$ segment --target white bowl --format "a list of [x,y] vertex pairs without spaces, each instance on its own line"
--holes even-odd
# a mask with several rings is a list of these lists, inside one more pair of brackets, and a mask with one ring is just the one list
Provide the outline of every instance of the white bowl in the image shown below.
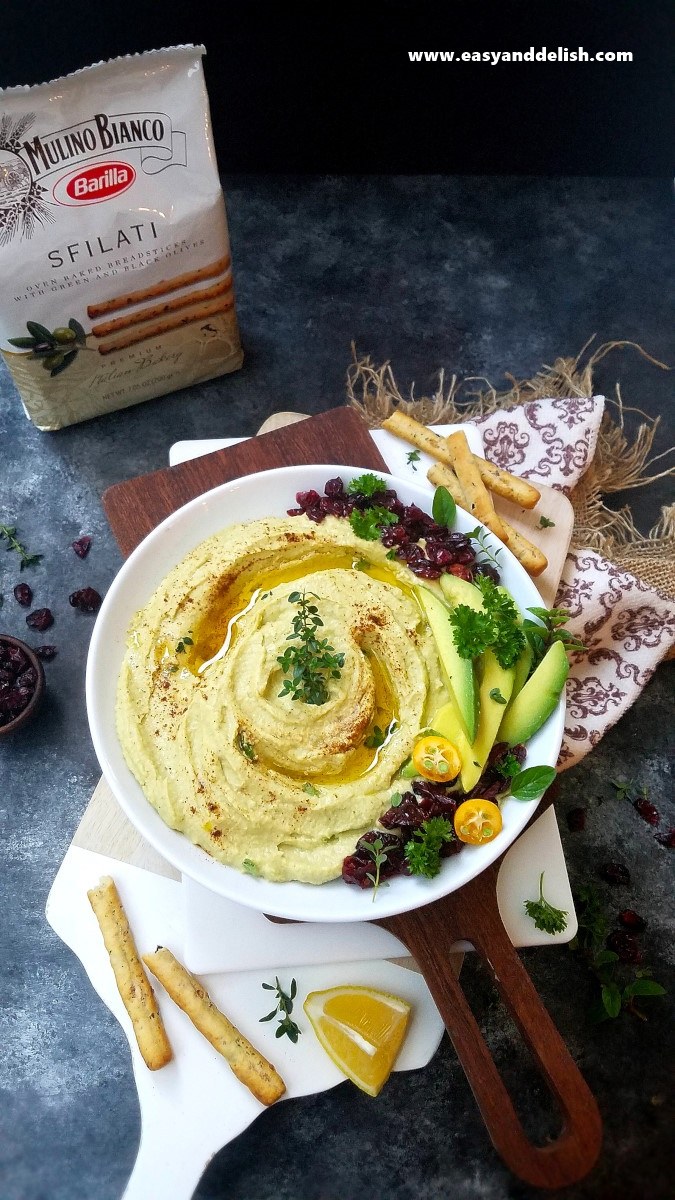
[[[229,525],[270,515],[284,515],[295,503],[296,491],[314,488],[321,494],[326,480],[339,475],[347,482],[365,469],[328,464],[273,469],[226,483],[191,501],[160,524],[130,556],[114,580],[99,611],[89,649],[86,678],[86,700],[92,740],[103,774],[127,817],[149,843],[176,868],[213,891],[262,912],[290,919],[335,922],[375,919],[419,907],[462,886],[501,855],[525,827],[539,801],[520,802],[510,797],[502,805],[503,832],[486,846],[465,847],[461,853],[445,860],[437,878],[397,877],[379,889],[373,904],[373,892],[336,880],[318,886],[295,882],[275,883],[249,876],[222,864],[165,824],[146,798],[126,763],[115,729],[115,690],[126,647],[127,630],[136,611],[143,607],[169,571],[201,541]],[[553,714],[528,743],[527,765],[556,765],[563,733],[565,705],[563,693]],[[535,585],[507,548],[500,549],[501,579],[523,612],[529,607],[544,605]],[[404,501],[431,511],[432,488],[381,474]],[[456,528],[464,533],[477,526],[474,518],[458,508]],[[502,544],[486,530],[487,541],[496,548]]]

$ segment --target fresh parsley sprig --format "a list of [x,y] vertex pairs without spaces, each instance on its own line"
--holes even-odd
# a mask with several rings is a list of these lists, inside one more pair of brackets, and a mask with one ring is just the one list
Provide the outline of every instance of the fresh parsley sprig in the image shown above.
[[345,658],[344,653],[335,651],[328,639],[317,638],[317,630],[324,625],[317,607],[310,602],[310,597],[316,598],[314,593],[293,591],[288,598],[289,603],[298,605],[298,611],[292,620],[293,632],[286,637],[288,641],[298,641],[299,645],[289,647],[277,659],[284,674],[291,676],[284,681],[280,696],[290,695],[291,699],[318,706],[324,704],[329,698],[328,680],[340,678]]
[[354,495],[359,495],[370,497],[377,494],[386,491],[387,485],[384,480],[372,473],[365,473],[349,481],[347,488],[347,493]]
[[279,1038],[286,1035],[292,1043],[296,1044],[302,1031],[290,1017],[293,1010],[293,1005],[297,992],[296,980],[292,978],[289,994],[284,992],[277,977],[275,977],[275,985],[263,983],[262,988],[266,990],[271,990],[276,992],[277,1005],[273,1011],[260,1019],[260,1023],[269,1022],[280,1014],[279,1024],[275,1036]]
[[568,913],[566,910],[561,910],[551,905],[545,898],[543,894],[543,884],[544,872],[540,874],[539,889],[539,899],[535,901],[529,900],[524,901],[524,906],[528,915],[534,922],[536,928],[542,931],[552,935],[562,932],[566,929]]
[[0,539],[9,542],[5,549],[8,551],[15,551],[20,557],[20,569],[22,572],[25,568],[37,565],[44,556],[41,554],[29,554],[25,547],[16,537],[16,527],[12,527],[4,524],[0,524]]
[[490,647],[502,668],[508,668],[514,664],[526,643],[516,606],[510,596],[487,576],[481,576],[476,579],[476,585],[483,595],[483,609],[475,610],[466,605],[457,605],[450,614],[449,619],[453,629],[453,637],[460,656],[466,658],[475,658]]
[[398,517],[383,506],[374,505],[364,510],[354,509],[350,515],[350,523],[356,535],[364,540],[375,541],[380,538],[381,530],[384,526],[398,523]]
[[451,823],[443,817],[432,817],[423,822],[419,828],[414,830],[413,837],[405,846],[405,857],[411,873],[421,875],[427,878],[433,878],[439,873],[441,864],[441,850],[444,844],[453,840],[455,836]]

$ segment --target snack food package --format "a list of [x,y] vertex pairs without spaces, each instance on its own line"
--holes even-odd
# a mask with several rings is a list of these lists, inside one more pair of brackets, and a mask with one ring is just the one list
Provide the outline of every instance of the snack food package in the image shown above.
[[236,317],[225,203],[218,174],[202,65],[204,47],[190,45],[138,54],[91,66],[49,83],[0,90],[0,347],[28,416],[42,430],[53,430],[239,369],[243,360]]

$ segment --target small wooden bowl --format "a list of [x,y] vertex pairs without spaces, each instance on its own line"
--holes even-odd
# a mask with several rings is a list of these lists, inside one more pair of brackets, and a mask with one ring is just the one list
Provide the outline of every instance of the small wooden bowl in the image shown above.
[[[32,648],[19,639],[7,634],[0,634],[0,649],[4,646],[9,646],[17,648],[22,651],[28,661],[28,666],[35,670],[37,678],[33,694],[25,708],[9,722],[0,725],[0,737],[14,732],[30,721],[35,714],[43,697],[45,690],[45,675],[42,663]],[[0,670],[3,665],[0,661]]]

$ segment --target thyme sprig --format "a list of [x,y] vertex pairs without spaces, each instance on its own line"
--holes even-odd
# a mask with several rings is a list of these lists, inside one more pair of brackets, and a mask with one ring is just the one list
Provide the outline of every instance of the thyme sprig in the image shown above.
[[592,884],[580,888],[576,898],[578,903],[578,933],[570,943],[570,949],[579,953],[596,979],[600,989],[599,998],[589,1012],[590,1018],[596,1022],[617,1018],[623,1010],[646,1021],[646,1014],[635,1004],[636,998],[661,996],[665,994],[665,988],[650,977],[652,973],[649,967],[630,968],[634,975],[625,982],[626,975],[619,976],[619,954],[605,947],[609,924],[599,892]]
[[498,556],[501,552],[501,547],[493,549],[487,540],[488,534],[484,527],[478,526],[473,530],[468,532],[466,536],[476,543],[479,551],[482,556],[477,559],[477,563],[492,566],[495,570],[500,570],[500,564],[498,560]]
[[275,1009],[264,1017],[259,1019],[260,1023],[269,1022],[280,1014],[279,1023],[275,1036],[279,1038],[286,1035],[292,1043],[296,1044],[302,1031],[292,1019],[293,1003],[297,993],[297,987],[296,980],[292,978],[289,993],[284,992],[277,977],[275,977],[275,985],[264,983],[260,986],[265,990],[275,991],[277,1002]]
[[343,652],[337,652],[327,639],[317,638],[317,630],[324,625],[317,607],[309,601],[311,597],[318,598],[312,593],[294,591],[288,597],[289,603],[298,605],[298,611],[292,620],[293,631],[285,640],[298,641],[298,645],[288,647],[277,659],[284,674],[291,676],[284,681],[280,696],[290,695],[291,699],[318,706],[324,704],[329,698],[328,680],[340,678],[345,656]]
[[42,554],[29,554],[25,547],[16,537],[16,527],[0,524],[0,539],[8,541],[6,550],[18,553],[20,557],[20,570],[22,571],[27,567],[35,566],[40,562],[43,556]]

